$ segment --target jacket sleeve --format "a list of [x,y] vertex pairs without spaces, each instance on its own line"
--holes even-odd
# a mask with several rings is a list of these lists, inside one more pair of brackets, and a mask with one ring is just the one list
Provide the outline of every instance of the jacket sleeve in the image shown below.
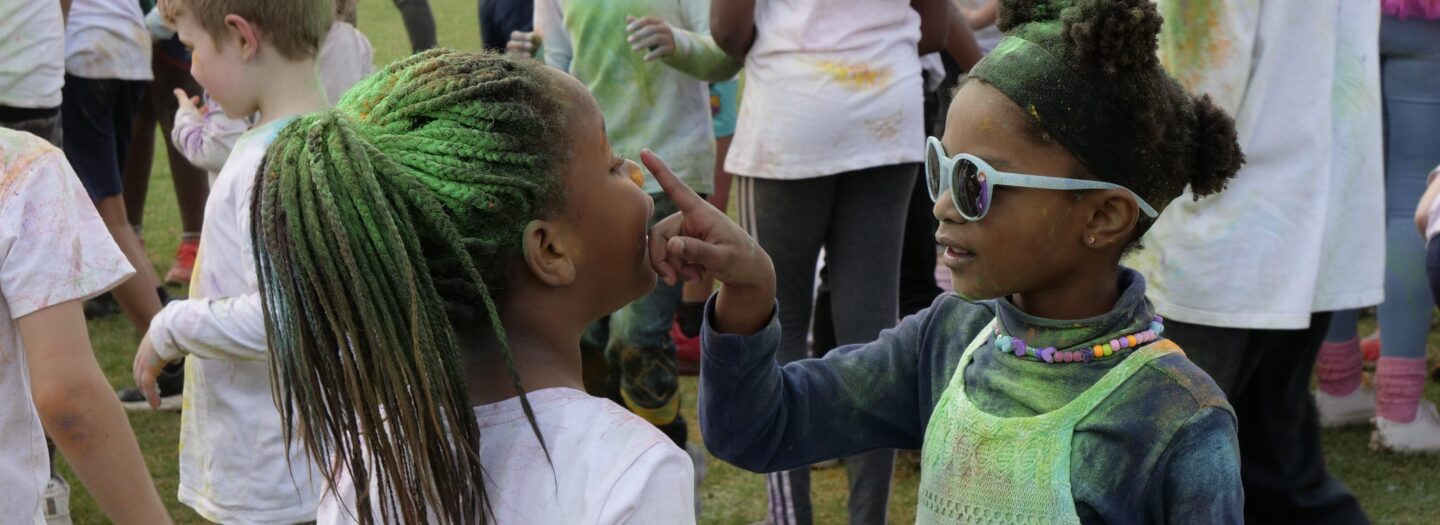
[[715,301],[706,306],[699,399],[701,428],[707,448],[719,458],[753,472],[773,472],[880,448],[918,448],[924,435],[920,412],[918,371],[922,340],[932,312],[928,309],[905,319],[898,327],[882,332],[875,342],[836,348],[823,358],[802,360],[780,367],[774,358],[780,343],[779,306],[767,327],[752,335],[719,334],[709,325]]

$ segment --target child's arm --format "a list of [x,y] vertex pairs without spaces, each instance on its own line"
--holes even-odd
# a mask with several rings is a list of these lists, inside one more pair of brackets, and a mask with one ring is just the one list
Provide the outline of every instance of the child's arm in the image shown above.
[[712,0],[710,7],[710,32],[716,44],[737,62],[743,63],[756,38],[756,30],[754,20],[755,0]]
[[[193,299],[170,302],[152,321],[149,330],[141,342],[132,366],[137,387],[146,394],[152,405],[158,407],[159,400],[156,379],[165,365],[178,360],[186,354],[207,359],[239,361],[260,361],[266,359],[268,351],[261,300],[258,291],[220,299]],[[254,278],[254,271],[252,267],[249,278]]]
[[945,49],[962,70],[968,72],[981,59],[983,55],[968,22],[960,9],[947,0],[949,7],[949,31],[947,35]]
[[950,0],[911,0],[911,7],[920,15],[921,29],[921,35],[917,46],[919,54],[924,55],[946,49],[947,37],[950,26]]
[[729,57],[714,41],[710,35],[709,2],[705,0],[681,0],[684,20],[674,26],[661,19],[651,16],[641,18],[627,17],[628,42],[632,44],[633,51],[646,53],[645,61],[663,60],[666,65],[696,78],[710,82],[720,82],[735,77],[742,65]]
[[194,98],[188,97],[183,89],[178,88],[173,91],[179,104],[175,117],[171,135],[173,143],[178,151],[195,166],[213,173],[220,171],[238,139],[248,129],[248,123],[241,119],[231,119],[216,107],[204,106],[204,111],[196,107],[200,102],[198,97]]
[[659,222],[650,232],[650,255],[653,266],[667,282],[713,277],[723,285],[707,308],[700,397],[702,434],[712,453],[743,468],[758,471],[774,471],[878,448],[917,448],[921,439],[918,363],[926,316],[912,316],[871,343],[833,350],[824,359],[799,361],[780,368],[773,359],[780,337],[775,302],[775,274],[768,255],[732,221],[681,183],[657,157],[647,151],[641,154],[644,162],[681,212]]
[[569,34],[564,25],[564,16],[559,0],[535,0],[534,26],[535,32],[543,39],[543,60],[547,65],[568,73],[573,56],[573,45]]
[[108,517],[118,524],[167,524],[171,522],[162,504],[143,459],[131,426],[113,391],[100,370],[89,341],[85,320],[79,301],[70,301],[34,312],[18,319],[17,324],[24,345],[30,378],[33,401],[47,434]]
[[1440,166],[1438,166],[1428,175],[1428,185],[1421,198],[1415,213],[1415,223],[1422,236],[1425,235],[1431,220],[1430,213],[1434,205],[1435,200],[1440,196]]
[[1139,485],[1158,492],[1165,524],[1239,524],[1244,522],[1243,512],[1244,498],[1240,474],[1240,463],[1235,418],[1231,412],[1219,407],[1206,407],[1197,412],[1174,437],[1163,452],[1164,456],[1157,464],[1157,476],[1148,483]]
[[992,0],[978,9],[960,8],[968,22],[970,29],[979,29],[997,24],[998,18],[998,0]]

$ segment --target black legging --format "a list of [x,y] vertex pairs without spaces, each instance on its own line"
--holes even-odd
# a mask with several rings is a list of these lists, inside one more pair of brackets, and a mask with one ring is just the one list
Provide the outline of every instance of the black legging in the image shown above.
[[[437,47],[437,41],[435,21],[427,0],[392,0],[400,12],[412,47],[412,52],[418,52]],[[357,23],[358,17],[358,8],[350,10],[345,20],[353,25]]]

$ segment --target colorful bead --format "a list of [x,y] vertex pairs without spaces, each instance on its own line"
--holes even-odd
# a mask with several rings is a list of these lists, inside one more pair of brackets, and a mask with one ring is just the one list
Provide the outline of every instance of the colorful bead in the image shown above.
[[996,348],[1007,353],[1012,352],[1018,357],[1032,357],[1049,363],[1062,362],[1088,362],[1110,356],[1125,349],[1131,349],[1142,346],[1159,339],[1163,329],[1163,323],[1160,316],[1155,316],[1148,329],[1087,347],[1083,347],[1073,350],[1059,350],[1054,347],[1030,347],[1024,340],[1002,334],[998,325],[995,329],[993,342]]

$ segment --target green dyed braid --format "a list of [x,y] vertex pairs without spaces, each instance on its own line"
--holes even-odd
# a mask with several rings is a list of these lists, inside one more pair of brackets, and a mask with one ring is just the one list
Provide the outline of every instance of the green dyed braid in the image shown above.
[[[277,404],[313,458],[336,458],[349,470],[356,487],[360,523],[370,524],[372,505],[379,507],[383,522],[482,523],[489,517],[479,458],[479,431],[468,399],[459,343],[453,324],[488,318],[505,358],[509,374],[537,437],[543,442],[518,379],[496,305],[497,285],[504,282],[526,225],[557,203],[560,184],[553,174],[564,129],[562,99],[539,65],[491,54],[434,50],[399,61],[353,87],[334,111],[302,117],[284,128],[270,147],[258,175],[252,210],[254,247],[267,324]],[[379,480],[383,495],[369,494],[370,480]],[[327,481],[334,489],[334,472],[323,469]],[[287,443],[297,437],[287,428]]]

